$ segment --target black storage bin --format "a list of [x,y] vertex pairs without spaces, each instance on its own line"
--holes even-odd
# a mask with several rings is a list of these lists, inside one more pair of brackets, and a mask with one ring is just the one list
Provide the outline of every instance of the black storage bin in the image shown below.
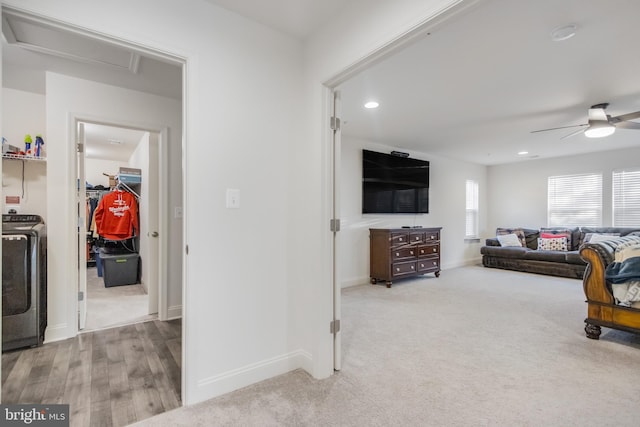
[[124,285],[129,285],[138,283],[138,274],[139,254],[135,253],[121,254],[108,254],[102,253],[100,254],[103,270],[103,276],[105,287],[119,286]]

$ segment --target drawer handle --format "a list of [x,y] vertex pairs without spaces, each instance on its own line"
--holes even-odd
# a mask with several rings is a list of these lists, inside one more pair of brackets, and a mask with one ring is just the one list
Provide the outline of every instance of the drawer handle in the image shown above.
[[420,267],[423,268],[426,266],[423,264],[421,264]]
[[424,254],[425,251],[422,249],[420,251],[421,254]]
[[396,268],[396,271],[399,272],[400,270],[400,268]]
[[432,240],[436,237],[432,235],[431,237],[430,235],[430,239],[432,239]]
[[437,264],[437,262],[434,261],[433,264],[435,267]]
[[396,257],[399,257],[400,255],[400,254],[396,252]]
[[437,252],[437,248],[433,248],[433,252]]
[[420,240],[419,236],[417,236],[416,235],[415,240]]
[[400,238],[397,240],[402,241],[403,241],[403,238]]
[[410,251],[410,255],[413,255],[415,253],[412,251]]
[[416,268],[412,265],[411,268],[413,270]]

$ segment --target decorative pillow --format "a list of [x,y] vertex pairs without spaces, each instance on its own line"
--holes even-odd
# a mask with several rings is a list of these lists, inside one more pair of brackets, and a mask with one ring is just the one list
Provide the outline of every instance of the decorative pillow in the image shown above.
[[496,232],[496,236],[511,234],[515,234],[518,238],[520,241],[520,246],[525,247],[526,247],[526,242],[525,233],[523,229],[521,228],[497,228]]
[[540,238],[538,241],[538,250],[549,251],[567,251],[568,246],[566,237],[561,237],[557,238]]
[[501,247],[522,247],[522,244],[519,238],[516,234],[505,234],[503,235],[498,235],[497,238],[500,243]]
[[542,239],[542,234],[550,234],[554,235],[553,238],[565,237],[567,241],[567,250],[572,250],[573,246],[572,237],[572,230],[567,228],[541,228],[540,231]]
[[621,235],[618,233],[586,233],[584,239],[584,243],[592,242],[591,243],[607,240],[611,240],[613,238],[618,237]]

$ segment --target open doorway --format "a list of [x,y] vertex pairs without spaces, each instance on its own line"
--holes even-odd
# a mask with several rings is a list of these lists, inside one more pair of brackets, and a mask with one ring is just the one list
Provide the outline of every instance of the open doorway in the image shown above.
[[[159,203],[158,185],[159,165],[158,147],[160,136],[158,132],[87,122],[78,122],[78,140],[84,147],[78,151],[78,182],[85,184],[79,188],[80,205],[84,194],[84,225],[83,230],[86,234],[85,251],[79,250],[82,259],[79,263],[79,291],[85,298],[86,304],[79,309],[79,329],[84,332],[149,320],[158,319],[158,296],[159,270],[158,247],[159,235],[158,231]],[[132,236],[116,240],[102,234],[98,227],[110,214],[115,219],[126,219]],[[124,216],[119,212],[111,213],[106,201],[125,191],[135,205],[135,222],[129,223],[132,215]]]

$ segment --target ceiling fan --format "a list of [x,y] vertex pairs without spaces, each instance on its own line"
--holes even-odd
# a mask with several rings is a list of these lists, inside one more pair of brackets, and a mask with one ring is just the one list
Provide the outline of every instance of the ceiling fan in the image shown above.
[[564,139],[582,133],[586,136],[592,138],[606,137],[614,133],[616,128],[636,129],[640,129],[640,123],[631,121],[640,117],[640,111],[625,114],[613,117],[605,113],[605,109],[608,107],[609,103],[600,103],[590,107],[588,111],[588,123],[532,131],[531,133],[544,132],[546,131],[578,127],[582,128],[560,138]]

